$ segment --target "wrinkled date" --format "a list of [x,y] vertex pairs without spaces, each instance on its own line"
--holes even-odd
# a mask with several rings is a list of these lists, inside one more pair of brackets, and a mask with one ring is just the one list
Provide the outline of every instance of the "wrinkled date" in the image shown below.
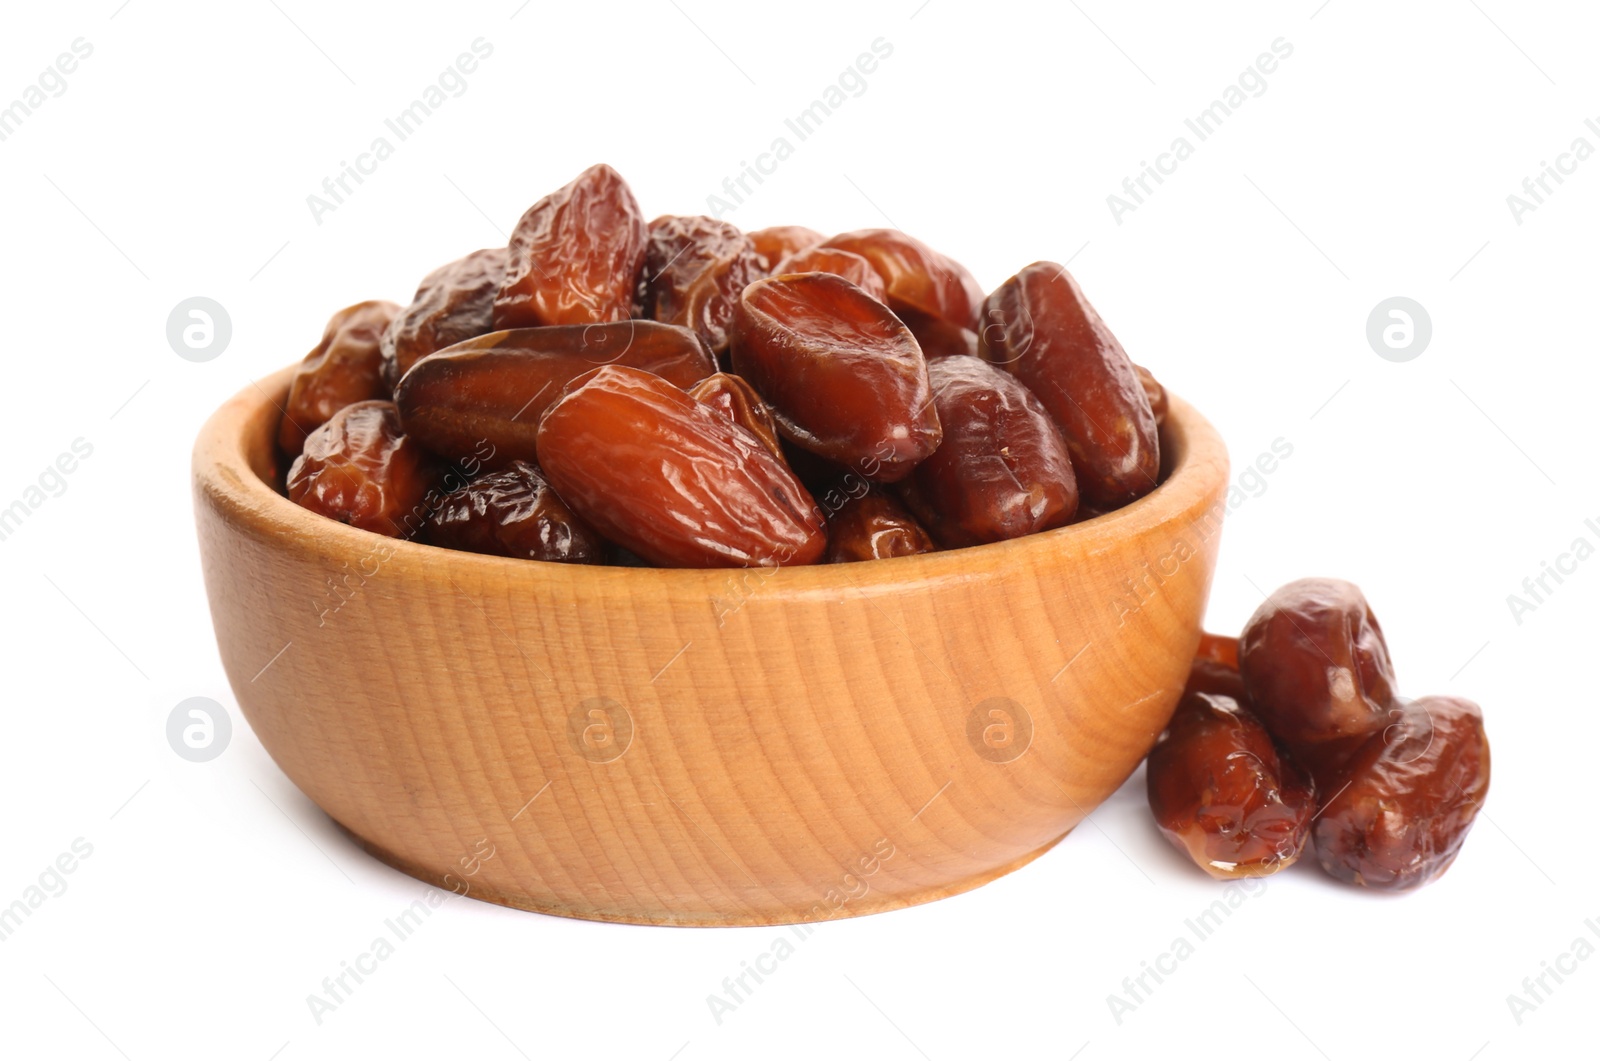
[[[832,236],[794,224],[749,232],[711,216],[667,214],[648,223],[624,178],[600,163],[530,206],[504,246],[475,251],[426,274],[406,308],[367,302],[338,313],[293,380],[274,458],[298,455],[308,432],[351,404],[390,399],[395,409],[372,439],[325,441],[341,471],[324,476],[334,518],[361,520],[336,484],[365,475],[383,485],[372,453],[427,454],[439,477],[394,533],[410,538],[429,525],[434,543],[489,553],[582,562],[724,564],[865,560],[1005,540],[1093,518],[1151,490],[1161,470],[1154,427],[1166,414],[1166,393],[1148,371],[1132,366],[1071,279],[1036,263],[988,298],[961,264],[894,228],[861,229]],[[598,410],[591,454],[564,451],[550,463],[540,441],[547,434],[567,445],[580,434],[572,419],[583,409]],[[568,499],[561,484],[584,490],[585,476],[612,484],[615,519],[602,520],[596,493]],[[621,469],[675,479],[640,499]],[[735,475],[728,455],[748,453],[754,465]],[[688,449],[676,463],[663,454],[687,438]],[[638,382],[639,372],[658,377],[664,393]],[[304,466],[297,499],[313,497]],[[625,420],[645,435],[624,436]]]
[[981,357],[1013,373],[1037,395],[1063,430],[1084,499],[1098,509],[1118,508],[1150,492],[1156,486],[1160,463],[1156,421],[1136,370],[1122,348],[1065,269],[1053,262],[1035,262],[1007,281],[985,300],[979,337]]
[[1317,578],[1294,581],[1275,591],[1250,618],[1240,639],[1240,666],[1252,705],[1266,725],[1322,781],[1358,747],[1388,724],[1394,695],[1395,676],[1381,628],[1360,590],[1348,581]]
[[1152,751],[1147,766],[1147,797],[1160,831],[1198,866],[1217,879],[1265,876],[1293,864],[1303,851],[1317,807],[1312,786],[1293,763],[1281,755],[1267,731],[1245,706],[1227,696],[1192,691],[1184,696],[1165,735]]
[[769,227],[748,233],[748,237],[762,261],[763,267],[769,272],[784,258],[796,252],[822,243],[826,237],[821,233],[803,226],[790,225]]
[[392,302],[370,301],[353,305],[333,314],[318,345],[308,354],[293,376],[278,433],[278,442],[283,451],[292,456],[300,453],[308,434],[332,418],[341,409],[352,403],[388,397],[380,372],[380,338],[400,308]]
[[1010,539],[1064,525],[1074,516],[1079,498],[1071,461],[1061,434],[1037,398],[1014,378],[975,357],[946,357],[929,362],[927,369],[944,441],[911,475],[915,490],[905,496],[910,507],[942,547],[955,548]]
[[725,373],[717,373],[703,379],[689,390],[691,397],[722,413],[754,435],[778,460],[786,462],[771,410],[751,385],[739,376]]
[[657,565],[691,567],[809,564],[818,561],[826,547],[826,533],[813,500],[799,480],[748,431],[655,374],[611,365],[578,379],[544,415],[537,437],[545,475],[568,505],[607,538]]
[[1430,695],[1402,706],[1395,724],[1367,740],[1339,774],[1316,821],[1314,837],[1318,859],[1325,871],[1342,881],[1373,888],[1399,890],[1421,886],[1443,874],[1453,862],[1486,797],[1490,776],[1490,753],[1479,706],[1461,698]]
[[848,498],[828,520],[829,548],[827,558],[829,563],[855,562],[927,553],[934,550],[934,545],[925,529],[893,496],[875,489],[858,497]]
[[908,308],[936,317],[963,328],[976,329],[984,294],[973,276],[960,264],[896,229],[863,229],[835,236],[825,241],[824,246],[850,251],[866,259],[880,275],[886,289],[890,307],[895,309]]
[[478,452],[485,440],[493,446],[492,470],[517,459],[538,463],[537,442],[539,419],[569,382],[601,365],[618,364],[654,373],[681,387],[691,386],[715,372],[714,359],[690,329],[653,322],[631,320],[601,325],[514,329],[470,339],[422,360],[403,378],[395,396],[406,431],[436,453],[458,461]]
[[516,460],[503,470],[481,476],[445,497],[426,518],[426,538],[431,544],[480,553],[524,559],[576,563],[603,563],[607,557],[606,543],[574,514],[554,492],[536,466]]
[[307,437],[302,454],[294,461],[287,478],[287,494],[291,501],[331,519],[389,537],[409,537],[415,525],[406,518],[415,514],[439,477],[437,463],[417,442],[403,435],[397,410],[391,402],[374,400],[348,405]]
[[412,302],[392,321],[382,337],[383,375],[391,393],[401,378],[418,360],[439,350],[493,330],[493,308],[495,296],[505,276],[508,251],[503,247],[477,251],[430,273],[418,286]]
[[764,279],[746,287],[735,314],[731,352],[734,369],[767,398],[783,436],[795,444],[881,483],[900,480],[939,447],[942,435],[922,353],[911,333],[884,305],[841,277],[824,273],[807,273]]
[[493,305],[495,329],[609,322],[629,319],[646,252],[647,228],[639,208],[625,181],[612,167],[602,164],[587,169],[571,183],[532,206],[519,221],[509,243],[506,274]]
[[882,278],[865,258],[852,252],[830,247],[816,246],[796,252],[783,259],[770,271],[775,275],[814,272],[822,272],[840,276],[854,284],[878,301],[887,304],[887,295]]
[[1144,391],[1153,416],[1158,426],[1165,422],[1168,409],[1168,400],[1165,388],[1149,370],[1139,365],[1133,365]]
[[724,353],[728,345],[727,331],[738,296],[746,285],[766,273],[752,243],[733,225],[704,216],[664,216],[650,223],[641,302],[646,317],[664,323],[685,326],[694,330],[713,353]]

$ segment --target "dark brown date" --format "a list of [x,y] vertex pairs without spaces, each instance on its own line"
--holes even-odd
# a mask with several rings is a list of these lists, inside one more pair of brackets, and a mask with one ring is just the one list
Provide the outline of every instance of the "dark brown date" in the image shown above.
[[830,247],[814,246],[794,253],[783,259],[769,271],[774,275],[814,272],[824,272],[840,276],[854,284],[880,302],[887,304],[887,294],[881,277],[866,259],[852,252]]
[[383,377],[391,393],[401,377],[420,359],[446,347],[493,330],[493,304],[506,272],[507,247],[479,250],[428,274],[417,288],[412,302],[392,321],[382,337]]
[[307,437],[302,454],[292,463],[287,480],[288,499],[316,513],[358,528],[393,537],[411,537],[426,516],[425,499],[440,476],[435,460],[415,440],[403,435],[397,410],[391,402],[372,400],[348,405]]
[[506,274],[493,307],[495,329],[612,322],[629,319],[646,251],[647,231],[643,216],[625,180],[609,165],[599,164],[584,171],[574,181],[533,205],[518,222],[509,242]]
[[749,431],[778,459],[786,462],[777,431],[777,426],[770,408],[750,384],[740,376],[724,373],[717,373],[702,380],[688,390],[692,397],[729,417],[732,421]]
[[896,229],[864,229],[837,235],[827,240],[823,245],[853,252],[868,260],[883,280],[891,308],[910,308],[968,329],[976,329],[984,294],[973,276],[960,264]]
[[1078,495],[1072,464],[1061,434],[1041,404],[1017,379],[974,357],[945,357],[929,362],[927,371],[943,433],[942,445],[911,474],[916,490],[906,500],[935,540],[948,549],[1016,538],[1067,524],[1076,512]]
[[[407,433],[440,455],[457,461],[478,455],[491,470],[518,459],[538,463],[537,439],[540,417],[572,380],[601,365],[618,364],[655,373],[680,386],[689,387],[716,371],[713,359],[697,336],[686,328],[646,321],[624,321],[608,324],[519,329],[497,332],[471,339],[425,358],[403,377],[395,397]],[[492,456],[483,457],[484,443],[492,447]]]
[[1084,499],[1099,509],[1118,508],[1150,492],[1157,484],[1160,464],[1157,425],[1139,377],[1122,348],[1066,269],[1052,262],[1036,262],[1009,279],[985,300],[979,337],[981,357],[1013,373],[1037,395],[1063,430]]
[[1280,753],[1266,729],[1248,709],[1229,696],[1195,692],[1184,695],[1168,729],[1150,755],[1147,765],[1147,797],[1158,826],[1169,841],[1212,877],[1224,879],[1265,876],[1294,864],[1304,849],[1317,808],[1313,787],[1296,766]]
[[925,529],[894,497],[876,488],[858,497],[849,498],[828,520],[829,547],[827,557],[829,563],[855,562],[934,552],[934,545]]
[[790,225],[770,227],[747,233],[768,272],[781,260],[791,254],[823,242],[826,237],[821,233],[806,227]]
[[641,285],[643,314],[652,320],[692,328],[713,353],[723,353],[729,344],[727,332],[738,296],[746,284],[766,274],[753,245],[734,225],[703,216],[664,216],[650,223],[647,253]]
[[1372,888],[1398,890],[1421,886],[1441,876],[1453,862],[1486,797],[1490,778],[1490,752],[1479,705],[1460,698],[1431,695],[1399,707],[1394,724],[1370,738],[1354,755],[1329,788],[1313,832],[1318,858],[1324,870],[1339,880]]
[[888,308],[843,278],[828,273],[806,273],[765,279],[749,285],[743,292],[734,319],[731,353],[734,370],[751,382],[771,405],[781,433],[795,444],[878,482],[896,482],[937,449],[943,436],[929,386],[925,361],[913,336]]
[[1158,426],[1165,422],[1168,409],[1168,398],[1165,388],[1148,369],[1136,364],[1134,369],[1144,390],[1153,416]]
[[818,561],[826,547],[826,532],[813,500],[799,480],[748,431],[657,375],[631,368],[607,366],[578,379],[544,415],[537,435],[544,473],[561,497],[601,534],[652,563],[665,566],[698,567],[808,564]]
[[1337,579],[1313,578],[1292,582],[1276,590],[1250,618],[1240,638],[1240,666],[1252,705],[1267,726],[1320,781],[1389,722],[1395,687],[1394,672],[1382,630],[1360,590],[1354,584]]
[[975,332],[932,316],[902,307],[897,314],[916,338],[927,360],[950,356],[978,356],[978,338]]
[[357,402],[388,397],[387,389],[381,378],[380,338],[401,307],[386,301],[366,301],[342,309],[329,320],[319,344],[306,356],[293,377],[278,432],[278,444],[289,456],[300,454],[308,434],[332,418],[341,408]]
[[524,461],[513,461],[506,469],[481,476],[442,499],[427,518],[426,537],[431,544],[453,549],[516,558],[557,562],[598,564],[605,562],[608,550],[604,540],[576,516],[556,494],[537,467]]

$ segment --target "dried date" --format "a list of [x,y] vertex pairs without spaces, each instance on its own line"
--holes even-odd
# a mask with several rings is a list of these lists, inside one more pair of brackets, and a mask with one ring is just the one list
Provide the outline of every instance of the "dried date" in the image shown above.
[[1147,765],[1147,798],[1159,828],[1170,842],[1210,875],[1221,880],[1265,876],[1292,865],[1302,855],[1317,807],[1312,783],[1280,751],[1258,718],[1232,697],[1210,693],[1186,692],[1168,729],[1150,755]]
[[1066,270],[1054,263],[1037,261],[1008,280],[985,300],[979,337],[981,357],[1013,373],[1037,395],[1063,430],[1084,499],[1098,509],[1119,508],[1155,488],[1160,466],[1157,426],[1147,396],[1130,359]]
[[1276,590],[1251,617],[1240,638],[1240,668],[1253,706],[1269,729],[1321,780],[1389,722],[1395,687],[1394,670],[1380,625],[1359,588],[1346,581],[1314,577],[1292,582]]
[[650,223],[641,299],[644,315],[652,320],[692,328],[714,354],[726,351],[728,344],[727,332],[738,296],[745,286],[766,273],[752,243],[732,224],[702,216],[664,216]]
[[1237,638],[1207,633],[1203,633],[1193,661],[1184,693],[1205,693],[1230,697],[1242,705],[1253,710],[1239,669],[1239,643]]
[[734,422],[753,434],[776,458],[787,463],[778,436],[776,423],[767,404],[749,383],[739,376],[725,373],[716,373],[695,384],[689,391],[692,397],[729,417]]
[[339,410],[352,403],[388,397],[388,390],[381,377],[380,339],[401,307],[388,301],[367,301],[342,309],[329,320],[319,344],[306,356],[294,375],[279,426],[278,443],[287,455],[300,454],[308,434],[332,418]]
[[866,259],[849,251],[828,247],[816,246],[790,254],[771,269],[773,275],[813,272],[822,272],[840,276],[854,284],[878,301],[887,304],[887,294],[881,277]]
[[834,236],[825,242],[824,246],[850,251],[868,260],[883,280],[890,306],[895,309],[908,308],[936,317],[963,328],[975,329],[984,295],[973,276],[960,264],[896,229],[863,229]]
[[955,548],[1005,540],[1065,525],[1077,511],[1078,493],[1071,461],[1061,434],[1037,398],[1015,378],[974,357],[948,357],[929,362],[927,371],[943,433],[943,444],[911,473],[916,490],[907,495],[908,504],[942,547]]
[[856,497],[848,497],[828,521],[829,545],[827,559],[829,563],[855,562],[934,552],[934,545],[926,530],[893,496],[877,488]]
[[1142,366],[1135,364],[1134,369],[1144,390],[1153,416],[1158,426],[1165,422],[1168,410],[1168,399],[1166,390],[1150,371]]
[[570,563],[603,563],[607,556],[607,543],[572,512],[558,496],[535,465],[516,460],[500,471],[483,475],[443,498],[426,517],[426,540],[442,547],[515,558]]
[[536,203],[520,219],[509,242],[506,274],[493,304],[494,327],[499,330],[522,327],[602,323],[625,320],[632,315],[635,292],[646,254],[647,228],[634,196],[621,176],[609,166],[600,164],[583,171],[574,181]]
[[493,304],[506,272],[507,247],[479,250],[430,273],[417,288],[412,303],[397,315],[382,336],[383,376],[392,393],[401,378],[417,361],[439,350],[493,330]]
[[391,537],[412,537],[426,515],[425,501],[441,473],[434,459],[415,441],[402,433],[397,408],[388,401],[372,400],[349,404],[307,437],[302,454],[293,462],[286,481],[289,500],[318,514],[355,527]]
[[911,333],[883,304],[843,278],[825,273],[807,273],[764,279],[746,287],[735,313],[731,351],[734,368],[768,400],[784,438],[879,483],[898,481],[938,448],[942,435],[922,353]]
[[609,324],[513,329],[471,339],[426,358],[403,378],[395,396],[406,432],[440,455],[457,461],[479,453],[485,441],[493,447],[485,466],[493,470],[517,459],[538,463],[537,438],[540,417],[572,380],[602,365],[618,364],[655,373],[680,386],[689,387],[715,372],[714,360],[696,335],[686,328],[646,321],[624,321]]
[[698,567],[808,564],[818,561],[826,546],[826,533],[814,501],[799,480],[748,431],[657,375],[631,368],[607,366],[574,381],[563,397],[545,412],[539,428],[538,447],[546,477],[571,508],[608,539],[659,566]]
[[788,225],[770,227],[747,233],[768,273],[781,260],[791,254],[823,242],[826,237],[821,233],[803,226]]
[[1324,870],[1339,880],[1371,888],[1401,890],[1424,885],[1442,875],[1453,862],[1486,797],[1490,778],[1490,751],[1479,706],[1457,697],[1429,696],[1399,707],[1395,723],[1367,740],[1337,776],[1315,823],[1314,838],[1318,859]]

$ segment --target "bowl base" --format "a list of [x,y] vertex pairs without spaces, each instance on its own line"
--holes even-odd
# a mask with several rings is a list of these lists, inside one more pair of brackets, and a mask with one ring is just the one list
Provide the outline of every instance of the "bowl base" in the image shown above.
[[[1052,849],[1073,830],[1068,831],[1010,862],[952,883],[888,897],[875,893],[851,901],[833,917],[795,917],[793,910],[775,910],[766,916],[758,912],[721,913],[709,910],[703,913],[686,912],[654,916],[642,910],[633,913],[625,910],[535,900],[522,894],[470,886],[462,893],[473,899],[520,910],[574,919],[612,923],[672,927],[738,927],[779,926],[823,922],[880,913],[925,904],[975,889],[1023,867]],[[437,874],[365,839],[335,820],[335,824],[365,852],[390,867],[442,890],[452,890],[440,883]]]

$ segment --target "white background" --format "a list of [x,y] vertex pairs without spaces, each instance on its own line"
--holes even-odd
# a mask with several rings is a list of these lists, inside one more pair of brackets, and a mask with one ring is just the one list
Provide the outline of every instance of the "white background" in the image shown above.
[[[94,851],[0,949],[0,1052],[13,1057],[286,1059],[386,1056],[725,1058],[1231,1057],[1487,1059],[1592,1055],[1600,960],[1587,960],[1518,1024],[1505,1000],[1600,920],[1592,810],[1597,737],[1593,667],[1600,561],[1587,561],[1519,624],[1506,600],[1600,517],[1593,467],[1595,254],[1600,161],[1587,161],[1518,225],[1505,199],[1600,117],[1594,12],[1581,5],[1335,0],[1220,5],[848,3],[769,5],[665,0],[623,8],[540,0],[416,5],[106,1],[6,6],[0,44],[0,103],[11,100],[79,36],[94,53],[0,148],[4,334],[0,508],[81,436],[94,452],[0,549],[7,724],[0,745],[0,906],[17,898],[80,836]],[[728,218],[742,225],[899,226],[965,262],[988,289],[1033,259],[1067,261],[1131,354],[1204,411],[1227,437],[1237,474],[1281,437],[1294,452],[1229,519],[1208,624],[1234,633],[1270,587],[1306,574],[1337,574],[1362,584],[1385,626],[1406,693],[1463,693],[1483,703],[1496,757],[1489,803],[1457,864],[1439,884],[1398,899],[1340,887],[1307,863],[1277,877],[1120,1025],[1106,1003],[1221,893],[1159,838],[1144,806],[1142,772],[1057,849],[1013,876],[931,907],[824,925],[720,1026],[705,1001],[781,930],[671,930],[588,924],[453,900],[319,1026],[305,1001],[423,887],[363,856],[278,772],[239,716],[215,651],[193,538],[187,463],[195,430],[235,390],[304,355],[332,310],[365,297],[405,301],[425,271],[505,235],[525,207],[598,160],[628,177],[647,215],[696,212],[879,36],[893,55]],[[305,200],[480,36],[494,55],[338,209],[315,222]],[[1294,53],[1145,203],[1116,222],[1105,201],[1281,36]],[[233,742],[215,762],[184,762],[165,741],[167,714],[188,696],[215,697],[234,715]],[[211,363],[181,361],[164,336],[172,306],[196,294],[222,302],[234,323],[230,347]],[[1432,344],[1407,364],[1381,360],[1364,337],[1368,312],[1394,294],[1417,299],[1433,319]]]

